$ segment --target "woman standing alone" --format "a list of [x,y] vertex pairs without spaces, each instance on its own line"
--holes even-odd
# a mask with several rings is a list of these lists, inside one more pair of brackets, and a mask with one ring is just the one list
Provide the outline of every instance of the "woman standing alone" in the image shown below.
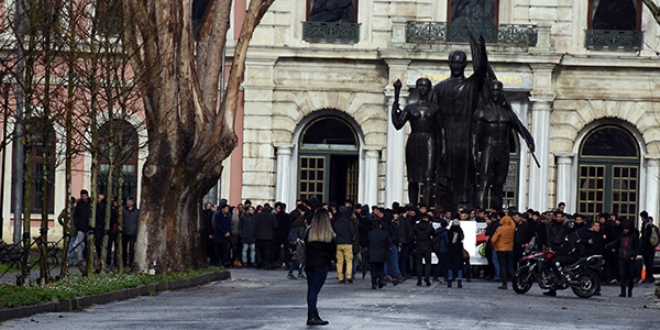
[[305,240],[306,254],[307,257],[305,269],[307,275],[308,293],[307,291],[308,314],[307,325],[326,325],[330,322],[321,319],[318,312],[317,305],[318,295],[325,282],[331,262],[336,258],[336,252],[337,246],[335,238],[336,236],[332,228],[328,211],[324,209],[318,209],[315,213]]

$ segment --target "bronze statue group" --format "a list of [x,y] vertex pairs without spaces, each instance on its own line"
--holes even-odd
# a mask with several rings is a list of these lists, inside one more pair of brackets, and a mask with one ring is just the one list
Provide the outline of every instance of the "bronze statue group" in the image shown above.
[[[489,64],[483,36],[478,41],[471,37],[473,73],[470,77],[465,77],[464,72],[467,65],[466,53],[457,49],[449,54],[450,77],[433,86],[428,78],[417,79],[416,86],[418,99],[401,109],[398,102],[401,85],[400,80],[395,83],[395,101],[391,109],[394,127],[402,129],[406,122],[410,123],[411,130],[406,146],[406,157],[409,201],[414,204],[436,205],[443,209],[472,208],[482,208],[501,209],[504,184],[507,176],[509,163],[509,135],[512,129],[522,136],[531,152],[535,149],[533,138],[518,118],[505,97],[502,83],[498,80]],[[489,189],[491,198],[487,199]]]

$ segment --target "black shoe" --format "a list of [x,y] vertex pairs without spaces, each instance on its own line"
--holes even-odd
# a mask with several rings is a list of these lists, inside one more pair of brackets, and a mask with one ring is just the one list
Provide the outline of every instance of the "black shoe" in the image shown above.
[[308,315],[307,324],[309,326],[326,325],[330,323],[321,319],[317,311],[308,311]]
[[625,292],[623,292],[619,294],[619,297],[626,297],[626,296]]
[[388,284],[385,284],[387,283],[382,282],[378,284],[378,288],[381,289]]
[[457,286],[458,288],[462,288],[463,286],[462,285],[462,281],[460,280],[457,281]]
[[352,279],[348,279],[347,281],[350,285],[351,283],[352,285],[353,281]]
[[504,290],[508,289],[507,285],[503,285],[496,287],[499,289],[504,289]]
[[345,281],[347,280],[339,280],[338,284],[339,283],[342,284],[347,282]]
[[450,288],[452,287],[452,280],[448,280],[447,283],[447,287]]
[[555,297],[556,295],[556,290],[550,290],[546,292],[543,292],[543,295]]
[[632,297],[632,290],[628,290],[628,295],[626,296],[631,297]]
[[426,281],[425,279],[425,281],[427,287],[431,286],[431,282],[427,279]]
[[421,286],[421,280],[418,280],[416,285],[419,286]]

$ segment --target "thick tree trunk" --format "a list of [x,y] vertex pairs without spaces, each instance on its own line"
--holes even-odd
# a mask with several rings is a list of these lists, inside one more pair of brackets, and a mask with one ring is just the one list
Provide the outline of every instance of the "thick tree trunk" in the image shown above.
[[139,55],[134,60],[140,86],[144,99],[149,153],[143,171],[140,218],[136,248],[136,262],[139,269],[145,272],[155,261],[157,274],[171,269],[177,271],[205,266],[206,260],[201,243],[199,206],[202,198],[220,177],[223,161],[231,153],[238,139],[227,122],[235,116],[239,84],[243,80],[245,53],[255,28],[274,0],[251,0],[240,37],[237,42],[226,97],[217,111],[217,98],[222,60],[217,54],[221,54],[229,24],[231,0],[210,0],[196,42],[192,33],[191,0],[176,2],[165,0],[129,0],[125,4],[133,25],[125,34],[127,42]]

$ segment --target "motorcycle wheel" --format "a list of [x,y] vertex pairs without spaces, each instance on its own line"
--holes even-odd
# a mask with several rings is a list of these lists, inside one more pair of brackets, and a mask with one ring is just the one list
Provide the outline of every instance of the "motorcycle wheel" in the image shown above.
[[513,290],[519,294],[523,294],[527,292],[531,289],[532,283],[532,277],[527,266],[524,266],[519,268],[516,272],[514,276],[513,283]]
[[579,283],[576,285],[572,285],[571,287],[573,291],[578,297],[583,298],[589,298],[593,296],[597,292],[598,288],[598,279],[595,274],[588,272],[579,274],[573,281]]

